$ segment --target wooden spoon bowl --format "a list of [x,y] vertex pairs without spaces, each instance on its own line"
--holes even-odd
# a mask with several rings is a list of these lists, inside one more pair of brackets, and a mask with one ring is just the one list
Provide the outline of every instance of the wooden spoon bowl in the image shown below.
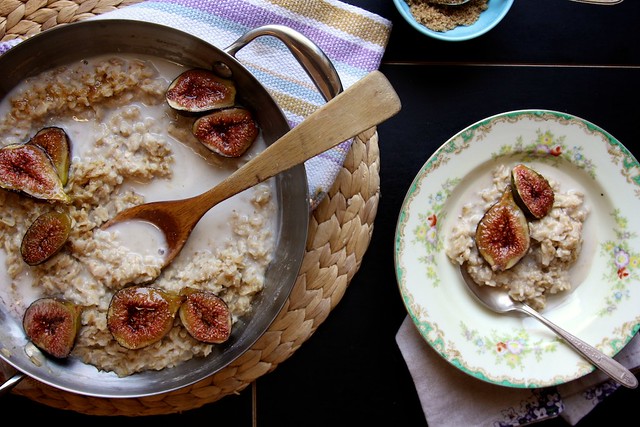
[[301,123],[288,132],[255,157],[213,188],[199,195],[186,199],[154,202],[140,205],[122,211],[103,225],[103,230],[123,221],[139,220],[148,222],[159,228],[165,236],[168,249],[164,259],[163,267],[169,265],[182,249],[195,226],[205,213],[219,203],[235,195],[315,156],[382,122],[396,114],[401,108],[400,100],[386,77],[380,71],[373,71],[317,110]]

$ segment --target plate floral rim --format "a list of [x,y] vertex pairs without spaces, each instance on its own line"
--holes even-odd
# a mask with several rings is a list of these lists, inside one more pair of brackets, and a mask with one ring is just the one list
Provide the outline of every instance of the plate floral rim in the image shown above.
[[[595,124],[570,114],[551,110],[528,109],[511,111],[494,115],[470,125],[446,141],[425,163],[410,186],[399,214],[394,245],[396,276],[405,307],[420,333],[430,346],[450,363],[470,375],[485,381],[509,387],[532,388],[561,384],[585,375],[595,369],[588,362],[579,360],[551,376],[521,375],[524,364],[529,359],[543,360],[546,354],[565,354],[561,351],[566,345],[559,340],[545,341],[530,335],[525,327],[514,329],[508,337],[498,331],[481,332],[471,323],[460,322],[457,326],[467,343],[460,343],[460,337],[451,337],[448,329],[433,318],[432,308],[422,295],[416,295],[414,268],[418,262],[422,278],[436,288],[443,283],[443,270],[438,265],[443,253],[442,224],[446,219],[448,199],[463,179],[455,177],[439,178],[440,187],[423,184],[427,177],[442,172],[452,160],[477,144],[486,143],[495,125],[502,124],[518,126],[522,119],[544,124],[578,127],[579,132],[602,141],[608,155],[609,165],[613,165],[619,176],[632,190],[634,204],[640,202],[640,165],[628,149],[615,138]],[[615,355],[626,345],[640,328],[640,308],[629,310],[629,301],[637,301],[639,293],[631,291],[630,284],[640,282],[640,243],[626,212],[616,208],[611,211],[612,238],[598,243],[599,258],[603,263],[604,276],[608,279],[608,290],[598,311],[597,316],[618,316],[621,310],[630,311],[621,321],[616,320],[615,331],[597,339],[596,346],[610,355]],[[566,140],[565,135],[555,134],[541,126],[532,142],[517,136],[514,141],[498,143],[485,160],[489,161],[504,157],[515,157],[557,164],[569,164],[595,181],[603,158],[593,158],[585,146]],[[486,360],[480,362],[469,354],[472,350],[478,353],[493,354],[502,366],[498,374],[493,372],[494,366]],[[415,203],[421,203],[425,209],[414,208]],[[421,193],[425,187],[429,187],[427,196]]]

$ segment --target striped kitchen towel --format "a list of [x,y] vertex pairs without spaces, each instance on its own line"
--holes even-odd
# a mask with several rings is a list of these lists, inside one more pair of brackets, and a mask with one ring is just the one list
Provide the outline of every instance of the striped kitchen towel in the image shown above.
[[[222,49],[226,48],[247,31],[262,25],[275,24],[285,25],[303,34],[320,47],[332,62],[345,88],[379,67],[391,30],[391,22],[366,10],[334,0],[318,0],[308,1],[286,0],[154,0],[134,4],[99,15],[90,19],[129,19],[146,21],[170,26],[192,34]],[[271,37],[260,37],[241,49],[236,57],[267,89],[283,111],[291,127],[296,125],[325,102],[306,73],[283,44]],[[317,207],[333,184],[342,166],[352,141],[345,142],[305,162],[308,180],[311,209]],[[18,43],[18,39],[0,43],[0,54]]]
[[[156,0],[139,3],[98,16],[96,19],[114,18],[143,20],[166,25],[188,32],[220,48],[226,48],[245,32],[261,25],[274,24],[284,25],[300,32],[320,47],[332,62],[345,88],[379,67],[391,30],[391,22],[368,11],[334,0],[299,1],[295,0]],[[291,127],[296,125],[325,102],[306,73],[283,44],[270,37],[260,37],[238,52],[236,58],[255,75],[271,94],[283,111]],[[310,200],[312,209],[318,205],[331,187],[342,166],[351,142],[347,141],[305,162],[308,179]]]

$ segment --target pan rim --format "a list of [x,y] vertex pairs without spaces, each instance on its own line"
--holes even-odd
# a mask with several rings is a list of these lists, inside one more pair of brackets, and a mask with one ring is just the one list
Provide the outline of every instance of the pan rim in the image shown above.
[[[284,306],[295,284],[305,251],[309,220],[309,198],[307,192],[307,176],[302,163],[276,178],[276,195],[278,206],[280,231],[276,251],[286,258],[280,265],[275,261],[267,273],[267,280],[280,281],[285,274],[284,285],[273,295],[261,295],[260,304],[266,304],[268,312],[264,320],[255,326],[253,318],[246,321],[246,329],[255,328],[253,332],[225,346],[223,353],[229,355],[220,363],[197,363],[201,360],[210,360],[212,355],[199,359],[192,359],[161,371],[147,371],[121,378],[112,373],[99,372],[96,368],[78,361],[47,361],[48,375],[42,367],[37,367],[23,357],[17,360],[0,352],[0,359],[32,378],[61,390],[94,397],[113,398],[129,398],[149,396],[170,392],[194,384],[227,367],[252,347],[269,328]],[[252,86],[251,94],[244,100],[250,103],[261,102],[260,110],[271,110],[270,116],[257,120],[262,124],[268,122],[269,129],[265,134],[265,141],[270,144],[289,129],[285,116],[268,92],[242,64],[222,50],[195,36],[164,25],[141,21],[111,19],[82,21],[50,29],[25,40],[0,56],[0,78],[6,71],[24,68],[55,54],[46,50],[61,39],[70,38],[75,40],[72,53],[58,64],[54,61],[47,61],[47,67],[36,66],[28,73],[0,79],[0,100],[24,78],[81,57],[108,36],[118,34],[130,43],[129,47],[119,46],[114,53],[135,53],[149,55],[148,51],[140,52],[136,51],[144,41],[154,40],[150,49],[152,54],[172,46],[181,50],[170,55],[170,60],[177,60],[191,52],[193,56],[185,66],[202,66],[206,55],[212,55],[228,64],[235,76],[242,76],[243,84]],[[77,370],[83,380],[58,376],[61,372]],[[7,322],[6,315],[0,305],[0,324]],[[0,349],[5,348],[6,335],[0,335]],[[19,325],[9,325],[14,334],[22,333],[14,329]],[[27,342],[13,343],[16,350]],[[84,36],[91,33],[90,40],[83,42]],[[188,42],[187,46],[181,45],[178,41]],[[87,375],[96,381],[86,381]],[[151,388],[148,384],[161,384]],[[33,51],[40,53],[33,58]],[[199,53],[192,53],[196,47]],[[254,87],[260,94],[254,93]]]

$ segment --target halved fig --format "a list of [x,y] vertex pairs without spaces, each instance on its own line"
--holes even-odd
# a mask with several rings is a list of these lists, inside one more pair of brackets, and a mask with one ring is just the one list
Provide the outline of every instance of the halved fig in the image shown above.
[[215,109],[229,107],[234,105],[236,92],[235,84],[233,80],[225,79],[218,76],[212,72],[204,69],[192,69],[184,72],[171,82],[166,92],[166,100],[171,107],[178,110],[195,113],[209,111]]
[[239,107],[225,109],[219,110],[199,118],[195,122],[193,126],[193,133],[198,140],[210,150],[224,157],[240,157],[248,149],[258,136],[259,131],[258,127],[249,110]]
[[478,251],[494,271],[504,271],[516,265],[528,251],[530,246],[530,236],[528,223],[525,214],[517,205],[513,199],[511,188],[507,187],[500,200],[490,207],[478,223],[475,238]]
[[11,144],[0,149],[0,187],[9,190],[21,192],[39,199],[51,201],[59,201],[65,203],[71,203],[71,197],[65,193],[63,184],[59,177],[56,169],[47,153],[41,148],[34,144]]
[[116,341],[122,346],[129,349],[137,349],[145,347],[161,340],[171,329],[177,312],[184,298],[156,288],[144,286],[129,286],[118,291],[112,296],[107,315],[107,327]]
[[27,264],[32,266],[40,264],[44,262],[60,251],[70,235],[72,221],[69,215],[63,212],[53,211],[49,211],[37,217],[35,221],[32,223],[23,237],[21,244],[21,254],[23,259]]
[[523,164],[519,164],[512,168],[511,175],[511,183],[514,193],[514,199],[526,214],[536,219],[540,219],[548,214],[553,207],[554,199],[554,191],[546,178],[536,171]]
[[71,149],[70,142],[67,134],[62,128],[56,127],[45,127],[36,133],[27,144],[34,144],[42,148],[50,157],[55,167],[59,177],[63,185],[67,184],[70,165]]
[[37,347],[51,356],[58,358],[67,358],[75,345],[76,337],[80,327],[80,316],[84,308],[70,302],[54,298],[41,298],[33,302],[27,309],[23,317],[23,328],[30,341]]
[[232,318],[227,304],[219,297],[213,293],[208,291],[201,291],[186,287],[181,293],[186,297],[179,310],[179,315],[183,325],[189,334],[195,339],[206,343],[219,344],[225,342],[230,337],[232,326]]

